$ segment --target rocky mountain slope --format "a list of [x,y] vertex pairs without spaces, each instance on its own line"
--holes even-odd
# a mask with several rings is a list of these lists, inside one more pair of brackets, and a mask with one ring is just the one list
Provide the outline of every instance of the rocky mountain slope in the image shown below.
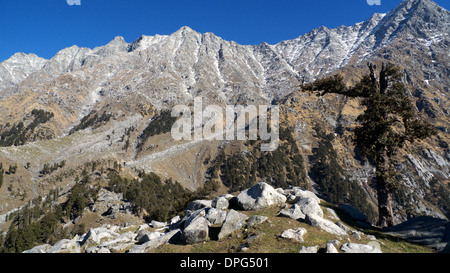
[[[335,134],[333,145],[345,175],[357,183],[364,193],[368,206],[377,207],[373,182],[373,166],[361,158],[350,139],[356,116],[363,110],[357,101],[331,95],[320,97],[298,92],[300,84],[334,73],[343,74],[348,83],[355,83],[367,70],[367,62],[393,62],[405,68],[405,82],[419,112],[440,131],[437,137],[408,147],[398,158],[396,167],[401,171],[401,186],[395,197],[395,216],[398,223],[419,215],[428,215],[444,219],[448,218],[450,206],[449,193],[450,156],[448,131],[449,125],[449,12],[430,0],[406,0],[387,14],[375,14],[365,22],[333,29],[321,27],[292,40],[283,41],[277,44],[243,45],[217,37],[212,33],[199,33],[185,26],[171,35],[142,36],[129,44],[121,37],[116,37],[109,44],[92,49],[73,46],[62,50],[48,61],[33,54],[18,53],[0,64],[0,135],[5,144],[0,149],[0,161],[4,171],[0,188],[0,226],[5,232],[11,224],[10,216],[40,196],[44,200],[56,189],[61,196],[61,203],[86,168],[93,175],[105,175],[108,169],[116,170],[125,177],[136,178],[139,170],[151,171],[166,179],[172,178],[189,190],[199,189],[211,180],[211,168],[218,167],[219,181],[218,195],[228,193],[221,166],[215,166],[215,159],[225,150],[226,159],[223,164],[236,160],[235,154],[253,155],[246,158],[247,165],[260,163],[265,159],[246,143],[223,141],[173,141],[169,131],[152,127],[164,112],[179,104],[192,106],[195,97],[202,96],[204,105],[249,104],[279,104],[282,126],[292,131],[297,144],[307,187],[320,195],[321,191],[313,177],[309,177],[319,139],[313,127],[318,123],[329,133]],[[266,171],[265,181],[278,183],[278,172],[268,176]],[[37,110],[54,115],[49,119],[37,119]],[[288,162],[294,162],[293,158],[282,158]],[[290,172],[284,169],[281,177]]]

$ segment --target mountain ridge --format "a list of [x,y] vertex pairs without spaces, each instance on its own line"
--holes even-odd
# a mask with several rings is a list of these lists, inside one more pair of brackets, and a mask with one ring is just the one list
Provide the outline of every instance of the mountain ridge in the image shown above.
[[[448,91],[448,24],[449,12],[427,0],[403,1],[395,10],[385,14],[375,14],[366,21],[333,29],[320,27],[296,38],[275,44],[243,45],[225,40],[211,33],[199,33],[188,27],[183,27],[169,35],[141,36],[129,44],[119,35],[106,44],[92,49],[74,46],[63,49],[47,61],[32,54],[36,64],[22,70],[23,81],[2,88],[0,81],[0,133],[15,131],[20,123],[29,124],[33,109],[54,113],[54,117],[36,127],[36,131],[25,145],[0,147],[0,163],[19,166],[19,175],[8,175],[0,192],[8,206],[1,206],[1,214],[23,205],[33,197],[48,193],[49,188],[62,187],[66,190],[75,182],[69,174],[88,163],[112,160],[124,166],[126,174],[134,177],[136,169],[155,172],[165,178],[173,178],[189,189],[201,187],[206,180],[205,175],[209,166],[220,150],[248,152],[248,146],[225,142],[172,143],[168,133],[141,139],[142,134],[159,114],[178,104],[191,106],[195,97],[202,96],[204,105],[280,104],[282,122],[293,130],[307,169],[318,140],[313,128],[316,122],[337,136],[334,145],[339,151],[341,164],[371,197],[373,193],[371,182],[372,166],[358,158],[357,151],[351,142],[350,130],[362,108],[357,101],[335,96],[316,97],[298,91],[301,84],[327,75],[343,74],[348,82],[357,81],[367,70],[367,62],[394,62],[404,68],[405,82],[418,111],[439,129],[439,138],[412,146],[399,158],[397,167],[402,170],[408,184],[401,197],[397,220],[402,221],[421,213],[446,218],[445,206],[436,201],[435,188],[448,186],[450,159],[448,127],[450,128]],[[41,175],[44,164],[57,164],[65,159],[69,164],[52,174]],[[8,79],[10,73],[1,69],[6,61],[0,64],[0,79]],[[18,53],[16,57],[26,64],[26,55]]]

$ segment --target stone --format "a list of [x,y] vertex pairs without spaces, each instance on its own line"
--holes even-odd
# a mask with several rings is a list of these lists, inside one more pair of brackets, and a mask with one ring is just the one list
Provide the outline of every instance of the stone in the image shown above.
[[351,237],[357,240],[361,240],[362,239],[362,235],[364,235],[364,233],[358,231],[352,230],[349,232]]
[[208,221],[203,217],[199,217],[194,220],[184,229],[183,234],[183,239],[185,244],[195,244],[199,243],[204,242],[208,239],[209,231]]
[[222,225],[222,224],[225,220],[227,213],[224,211],[220,209],[213,208],[209,208],[207,212],[205,216],[204,216],[207,221],[208,221],[210,225]]
[[177,215],[178,216],[173,217],[172,219],[171,217],[170,224],[171,225],[173,225],[177,223],[181,220],[181,217]]
[[67,239],[63,239],[54,244],[52,247],[47,250],[47,253],[80,253],[81,251],[81,247],[79,243],[77,242],[78,238],[78,236],[75,237],[75,238],[71,240]]
[[194,211],[188,211],[187,215],[185,216],[182,221],[185,229],[191,222],[200,217],[204,217],[206,214],[206,209],[203,209],[205,208]]
[[340,250],[345,253],[382,253],[382,251],[378,248],[377,247],[363,244],[351,243],[346,243],[341,246]]
[[150,226],[152,226],[154,228],[163,228],[167,226],[167,223],[163,222],[159,222],[159,221],[152,220],[150,224]]
[[336,240],[334,241],[328,241],[326,245],[325,253],[339,253],[336,247],[339,245],[335,243],[335,241],[339,242]]
[[167,243],[173,238],[179,234],[181,234],[181,230],[180,229],[176,229],[168,232],[157,238],[151,240],[141,245],[135,245],[130,248],[128,252],[131,253],[145,253],[151,250],[163,245]]
[[261,224],[267,220],[269,218],[265,216],[255,215],[253,215],[248,219],[247,223],[247,227],[250,227]]
[[293,240],[298,242],[303,243],[304,242],[303,235],[307,233],[307,230],[304,228],[298,228],[296,229],[289,229],[284,231],[281,235],[282,238]]
[[334,212],[336,211],[330,208],[326,208],[327,212],[329,213],[329,217],[333,219],[334,220],[340,221],[340,219],[336,212]]
[[345,231],[331,221],[320,217],[314,214],[308,214],[306,217],[306,222],[312,226],[317,227],[325,231],[336,235],[340,235],[344,236],[347,235],[346,231]]
[[152,232],[148,230],[142,230],[135,238],[135,239],[139,244],[143,244],[151,240],[159,237],[163,235],[163,233],[159,232]]
[[229,200],[234,197],[233,196],[229,194],[225,195],[224,195],[216,197],[212,200],[211,206],[214,208],[224,210],[228,209],[229,205]]
[[317,215],[317,216],[322,218],[323,216],[323,212],[320,206],[318,201],[316,199],[307,197],[309,198],[304,198],[299,201],[296,203],[300,208],[301,212],[305,215]]
[[263,209],[273,205],[280,205],[286,203],[286,197],[282,194],[281,194],[268,184],[264,182],[260,182],[252,187],[241,192],[237,197],[237,204],[241,209],[246,210],[254,210]]
[[300,249],[299,253],[317,253],[318,251],[318,246],[310,246],[308,247],[302,246],[301,251]]
[[52,246],[48,244],[42,244],[44,245],[40,245],[28,250],[21,252],[24,253],[33,253],[31,254],[40,253],[46,253]]
[[294,187],[292,190],[292,196],[293,194],[296,198],[295,197],[294,202],[297,202],[305,198],[311,198],[315,199],[320,205],[320,200],[314,193],[310,191],[304,190],[298,187]]
[[227,213],[227,214],[226,218],[224,222],[218,235],[218,239],[221,240],[235,231],[240,229],[244,226],[246,221],[249,218],[244,214],[240,213],[232,209]]
[[290,207],[290,208],[281,210],[278,215],[283,217],[287,217],[296,220],[301,219],[305,219],[306,215],[302,212],[300,206],[297,204],[295,204]]
[[135,234],[132,232],[125,232],[127,233],[119,234],[118,236],[106,241],[102,242],[98,247],[102,248],[100,247],[106,248],[111,252],[115,253],[124,252],[136,243],[135,238]]

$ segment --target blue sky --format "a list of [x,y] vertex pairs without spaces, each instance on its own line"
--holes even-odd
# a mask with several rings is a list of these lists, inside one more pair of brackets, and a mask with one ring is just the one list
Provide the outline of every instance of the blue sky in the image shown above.
[[[283,40],[295,38],[313,29],[323,25],[332,28],[344,25],[350,25],[368,19],[374,12],[387,12],[400,3],[402,0],[381,0],[381,5],[368,5],[366,0],[235,0],[179,0],[175,1],[127,0],[81,0],[81,5],[68,5],[67,0],[0,0],[0,62],[17,52],[34,53],[44,58],[50,58],[61,49],[74,45],[92,48],[106,44],[116,36],[123,36],[127,42],[132,42],[141,35],[171,34],[183,26],[188,26],[201,33],[212,32],[226,40],[232,40],[242,44],[259,44],[263,42],[274,44]],[[450,5],[449,0],[434,1],[448,10]]]

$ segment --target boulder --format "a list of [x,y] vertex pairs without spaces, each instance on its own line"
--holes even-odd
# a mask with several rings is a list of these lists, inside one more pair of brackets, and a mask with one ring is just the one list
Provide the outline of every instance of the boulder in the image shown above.
[[300,208],[301,212],[305,215],[315,215],[321,218],[323,217],[323,212],[320,206],[318,201],[316,199],[307,197],[309,198],[304,198],[299,201],[296,203]]
[[111,252],[115,253],[124,252],[136,243],[135,238],[135,234],[132,232],[128,232],[121,234],[109,240],[103,242],[97,247],[102,248],[106,248]]
[[224,195],[216,197],[212,200],[211,206],[214,208],[224,210],[228,209],[229,205],[229,200],[234,197],[233,196],[229,194],[225,195]]
[[189,211],[187,214],[181,221],[183,224],[183,228],[186,228],[191,222],[200,217],[204,217],[206,214],[206,210],[207,209],[203,209],[205,208],[194,211]]
[[52,247],[47,250],[47,253],[80,253],[81,251],[81,247],[77,240],[78,240],[78,236],[75,237],[75,238],[71,240],[67,239],[63,239],[54,244]]
[[150,226],[152,226],[154,228],[163,228],[167,226],[167,223],[163,222],[159,222],[159,221],[152,220],[150,224]]
[[293,202],[297,202],[305,198],[311,198],[315,199],[320,205],[320,200],[314,193],[310,191],[304,190],[298,187],[294,187],[291,192],[293,193],[290,193],[296,197],[293,201]]
[[105,226],[103,226],[96,228],[92,228],[85,234],[80,237],[79,242],[81,246],[87,245],[87,246],[100,244],[100,242],[108,240],[111,238],[120,236],[119,235],[119,234]]
[[377,247],[363,244],[351,243],[346,243],[341,246],[340,250],[345,253],[382,253],[382,251],[378,248]]
[[141,245],[135,245],[130,248],[128,252],[131,253],[145,253],[149,251],[165,244],[171,240],[173,238],[179,234],[181,234],[181,230],[180,229],[176,229],[168,232],[164,234]]
[[244,226],[246,221],[249,218],[244,214],[240,213],[232,209],[227,213],[227,215],[224,222],[218,235],[219,240],[224,238],[229,235],[235,231],[240,229]]
[[203,217],[199,217],[192,221],[191,221],[189,225],[184,229],[183,234],[183,239],[185,244],[194,244],[203,242],[207,240],[209,235],[208,231],[209,229],[208,225],[208,221]]
[[24,253],[34,253],[32,254],[39,253],[46,253],[52,246],[48,244],[43,244],[45,245],[40,245],[28,250],[21,252]]
[[148,230],[142,230],[135,238],[135,239],[139,244],[143,244],[151,240],[159,237],[163,235],[163,233],[159,232],[152,232]]
[[299,253],[317,253],[318,251],[318,246],[312,246],[308,247],[302,246],[301,251],[300,249]]
[[227,213],[224,211],[220,209],[213,208],[209,208],[207,212],[205,216],[204,216],[207,221],[208,221],[210,225],[222,225],[222,224],[225,220]]
[[289,208],[287,209],[283,209],[280,211],[278,215],[283,217],[287,217],[296,220],[301,219],[305,219],[306,216],[305,215],[302,211],[299,205],[296,203]]
[[237,197],[237,204],[241,209],[246,210],[254,210],[263,209],[272,205],[278,205],[286,203],[286,197],[282,194],[281,194],[268,184],[264,182],[260,182],[252,187],[241,192]]
[[325,253],[339,253],[336,247],[338,246],[332,241],[328,241],[330,242],[327,242],[326,246]]
[[341,228],[331,221],[320,217],[314,214],[308,214],[306,217],[306,222],[312,226],[317,227],[325,231],[336,235],[340,235],[344,236],[347,235],[346,231],[345,231]]
[[289,229],[284,231],[281,235],[282,238],[293,240],[298,242],[303,243],[304,242],[303,235],[307,233],[307,230],[304,228],[298,228],[296,229]]

